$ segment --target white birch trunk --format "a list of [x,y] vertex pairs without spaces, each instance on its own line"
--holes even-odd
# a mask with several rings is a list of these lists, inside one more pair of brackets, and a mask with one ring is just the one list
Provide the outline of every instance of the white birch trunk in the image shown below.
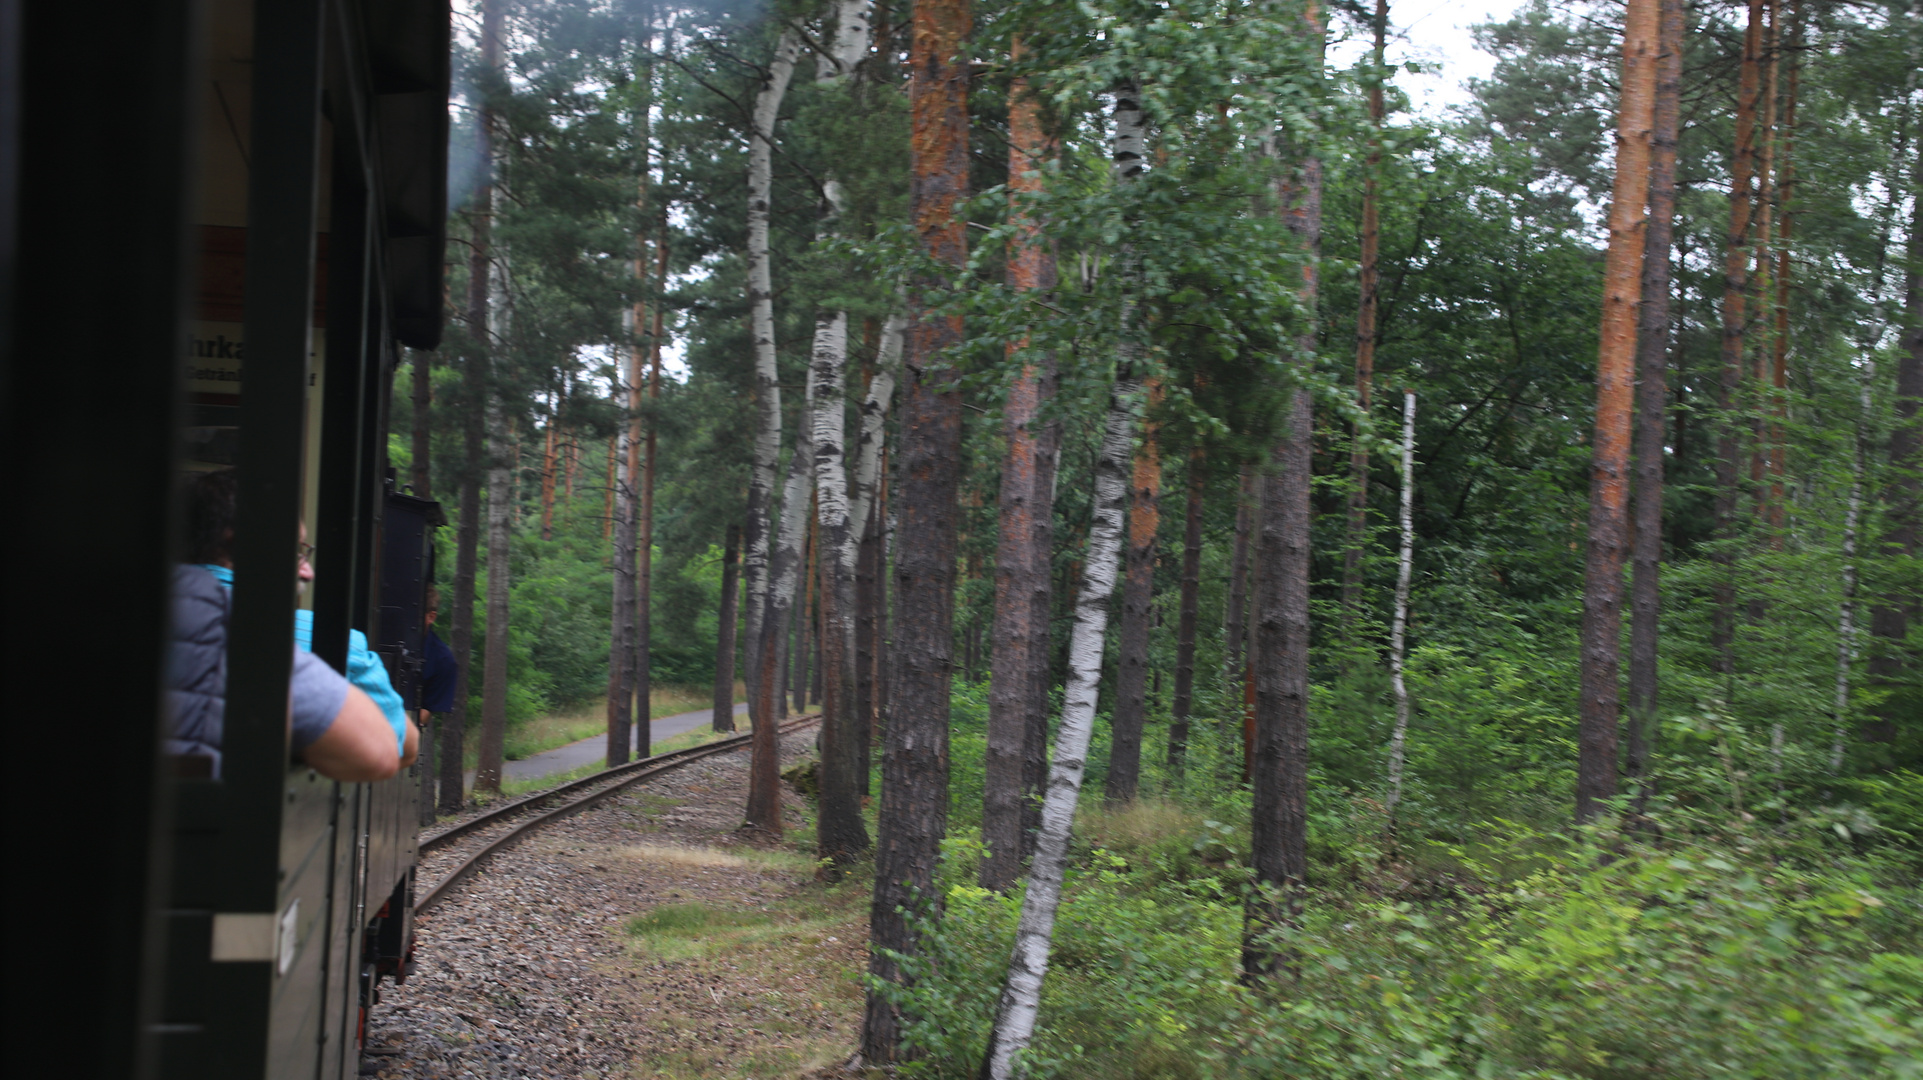
[[[795,435],[795,443],[784,484],[778,530],[769,558],[769,581],[767,590],[764,628],[775,628],[766,645],[778,649],[783,648],[783,635],[798,597],[801,580],[801,554],[809,516],[809,496],[812,477],[813,445],[810,415],[814,406],[811,380]],[[782,687],[777,684],[775,700],[784,701]],[[770,722],[780,722],[777,716]],[[770,512],[771,524],[775,515]]]
[[1069,651],[1069,674],[1060,725],[1041,814],[1041,827],[1024,897],[1013,952],[989,1046],[985,1073],[996,1080],[1010,1080],[1017,1075],[1016,1055],[1027,1048],[1034,1034],[1065,872],[1071,828],[1085,772],[1087,752],[1092,735],[1109,605],[1118,575],[1137,415],[1138,385],[1120,381],[1113,389],[1102,447],[1095,474],[1094,513],[1088,538]]
[[[1109,605],[1119,572],[1138,413],[1140,344],[1135,338],[1133,296],[1123,297],[1117,371],[1095,474],[1094,504],[1069,649],[1069,676],[1041,814],[1041,822],[1007,974],[982,1071],[993,1080],[1013,1080],[1019,1073],[1018,1056],[1030,1045],[1038,1019],[1041,989],[1046,975],[1067,862],[1069,841],[1093,729]],[[1133,81],[1125,81],[1116,91],[1111,149],[1112,178],[1118,186],[1141,174],[1146,164],[1146,125]],[[1125,242],[1119,257],[1124,275],[1132,273],[1133,257]]]
[[760,623],[768,598],[770,546],[774,517],[772,505],[781,440],[781,408],[773,311],[769,240],[772,176],[772,145],[777,117],[799,53],[800,38],[791,31],[783,31],[766,78],[757,93],[749,136],[748,219],[747,262],[758,418],[749,499],[750,518],[743,568],[748,598],[749,681],[756,679]]
[[853,649],[852,594],[858,543],[850,526],[851,516],[845,459],[845,405],[844,392],[847,313],[822,311],[818,316],[811,364],[812,430],[814,475],[824,568],[832,568],[834,581],[823,580],[823,589],[833,587],[836,625],[829,630],[845,637],[850,657]]
[[1874,359],[1866,361],[1860,388],[1860,416],[1854,433],[1851,481],[1842,540],[1842,585],[1833,705],[1833,738],[1828,767],[1833,776],[1841,771],[1845,751],[1852,667],[1856,656],[1856,596],[1858,584],[1856,550],[1863,492],[1865,427],[1869,421],[1872,406],[1871,389],[1875,375]]
[[853,490],[851,497],[851,522],[858,535],[865,530],[873,510],[880,477],[880,453],[885,437],[885,419],[892,402],[903,343],[906,321],[904,316],[896,314],[888,317],[884,324],[880,341],[877,369],[861,408],[861,425],[855,455]]
[[1413,479],[1416,398],[1413,392],[1405,389],[1401,467],[1402,472],[1399,511],[1400,537],[1397,580],[1392,621],[1390,651],[1390,671],[1395,704],[1395,717],[1388,762],[1389,789],[1385,807],[1390,833],[1394,833],[1396,809],[1400,799],[1405,758],[1405,740],[1410,717],[1410,701],[1405,679],[1406,644],[1414,536],[1412,523]]
[[868,51],[870,38],[873,0],[835,0],[835,26],[828,53],[817,56],[817,80],[821,82],[837,81],[853,73]]

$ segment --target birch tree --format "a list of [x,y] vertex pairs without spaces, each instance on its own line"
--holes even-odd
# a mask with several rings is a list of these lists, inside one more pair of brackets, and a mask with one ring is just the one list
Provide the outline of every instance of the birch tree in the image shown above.
[[747,823],[774,832],[780,832],[779,745],[775,730],[778,720],[771,698],[775,688],[770,667],[776,651],[764,648],[770,636],[762,623],[768,609],[773,495],[781,441],[781,407],[773,309],[773,291],[769,244],[773,143],[776,120],[799,52],[799,36],[784,28],[757,94],[751,121],[748,187],[748,278],[758,420],[745,518],[744,567],[748,608],[747,660],[752,736]]
[[[1070,642],[1069,675],[1057,739],[1043,803],[1039,833],[1006,980],[1001,994],[982,1072],[994,1080],[1010,1080],[1020,1074],[1019,1055],[1029,1046],[1035,1029],[1067,863],[1069,841],[1093,731],[1110,598],[1118,575],[1139,410],[1141,346],[1135,335],[1135,298],[1125,291],[1119,321],[1121,331],[1099,458],[1096,463],[1094,502]],[[1118,186],[1139,177],[1146,162],[1146,123],[1134,82],[1119,86],[1114,96],[1111,176]],[[1132,259],[1125,247],[1120,259],[1126,276]]]
[[[755,369],[755,401],[758,415],[753,461],[745,515],[743,571],[746,580],[748,653],[747,658],[751,721],[757,729],[775,722],[762,707],[761,619],[766,607],[772,521],[771,516],[781,440],[781,407],[774,320],[769,234],[773,173],[773,142],[777,118],[800,50],[800,35],[784,28],[756,95],[749,134],[748,219],[748,294]],[[771,738],[764,749],[757,735],[754,755],[777,752]]]
[[1402,432],[1398,564],[1390,642],[1390,670],[1395,712],[1387,769],[1389,790],[1384,804],[1389,834],[1393,837],[1396,829],[1396,810],[1400,801],[1405,760],[1405,743],[1411,709],[1405,674],[1406,650],[1414,536],[1412,513],[1416,396],[1412,390],[1405,389]]
[[[848,312],[825,307],[817,312],[811,363],[812,431],[818,536],[818,574],[821,586],[820,629],[822,707],[820,785],[818,808],[818,856],[845,865],[870,844],[861,810],[863,769],[858,758],[866,749],[856,730],[854,691],[854,617],[856,564],[859,537],[853,524],[844,441]],[[818,64],[818,83],[831,90],[843,90],[867,52],[870,0],[842,0],[835,7],[836,23],[833,48]],[[841,181],[831,174],[823,180],[823,217],[817,231],[820,239],[835,237],[845,207]]]

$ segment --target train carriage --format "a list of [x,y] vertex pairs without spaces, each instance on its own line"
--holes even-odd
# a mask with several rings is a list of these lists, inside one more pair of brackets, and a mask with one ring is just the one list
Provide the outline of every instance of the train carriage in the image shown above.
[[[396,490],[386,460],[387,406],[401,347],[434,348],[440,333],[448,133],[449,9],[444,0],[161,0],[109,8],[41,0],[0,0],[0,430],[13,454],[4,668],[17,747],[9,845],[34,914],[16,925],[15,1045],[55,1045],[61,1073],[107,1077],[342,1077],[356,1074],[363,1013],[384,978],[406,977],[420,786],[407,772],[377,784],[338,784],[290,759],[287,724],[298,526],[305,522],[316,547],[312,650],[344,670],[350,627],[366,634],[410,708],[418,692],[422,618],[439,507]],[[221,766],[160,753],[170,568],[178,550],[175,494],[184,471],[234,465],[239,486]]]

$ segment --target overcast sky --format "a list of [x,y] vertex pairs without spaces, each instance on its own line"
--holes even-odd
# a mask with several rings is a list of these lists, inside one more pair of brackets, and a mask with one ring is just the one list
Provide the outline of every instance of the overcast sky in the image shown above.
[[[1476,49],[1470,30],[1471,25],[1506,17],[1517,8],[1522,0],[1390,0],[1391,33],[1387,56],[1392,63],[1420,62],[1430,69],[1419,75],[1398,74],[1395,81],[1408,92],[1417,113],[1436,117],[1452,106],[1468,102],[1467,80],[1489,75],[1494,58]],[[1366,35],[1340,43],[1331,50],[1330,61],[1338,65],[1352,64],[1366,54],[1371,44]]]

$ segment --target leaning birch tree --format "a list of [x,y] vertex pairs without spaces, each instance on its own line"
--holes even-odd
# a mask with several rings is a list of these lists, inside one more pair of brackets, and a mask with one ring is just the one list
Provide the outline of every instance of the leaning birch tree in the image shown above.
[[[1087,754],[1093,731],[1110,600],[1117,580],[1133,467],[1133,451],[1140,408],[1140,343],[1135,337],[1135,296],[1125,291],[1120,319],[1121,333],[1100,453],[1096,463],[1094,502],[1070,642],[1069,673],[1062,714],[1041,813],[1041,825],[1017,928],[1016,939],[989,1042],[982,1075],[998,1080],[1011,1080],[1019,1074],[1018,1056],[1030,1045],[1036,1025],[1068,859],[1069,839],[1087,765]],[[1130,80],[1115,92],[1110,172],[1118,186],[1139,176],[1145,164],[1146,125],[1135,84]],[[1126,290],[1133,256],[1125,248],[1120,257]]]

